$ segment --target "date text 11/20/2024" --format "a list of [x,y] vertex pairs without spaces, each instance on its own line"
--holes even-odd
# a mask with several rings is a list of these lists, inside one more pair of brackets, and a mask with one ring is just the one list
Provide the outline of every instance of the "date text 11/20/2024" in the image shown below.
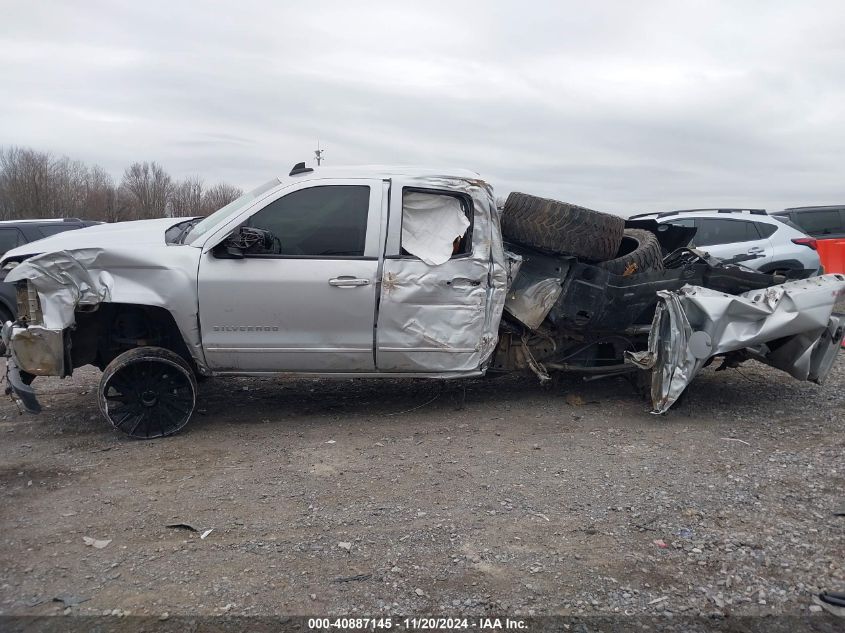
[[362,631],[371,630],[387,630],[395,628],[409,630],[469,630],[473,629],[482,630],[527,630],[527,622],[521,619],[488,617],[467,618],[463,617],[454,618],[444,617],[378,618],[354,617],[356,618],[309,618],[307,624],[309,630],[358,630]]

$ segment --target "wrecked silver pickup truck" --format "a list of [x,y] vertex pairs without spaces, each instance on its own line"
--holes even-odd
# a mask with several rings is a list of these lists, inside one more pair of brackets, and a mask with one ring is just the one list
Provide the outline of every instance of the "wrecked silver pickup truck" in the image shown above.
[[487,372],[532,371],[545,381],[553,371],[572,371],[594,376],[637,374],[649,381],[653,411],[666,412],[701,368],[717,358],[728,368],[751,358],[777,367],[799,379],[821,382],[830,370],[845,332],[845,316],[832,313],[837,297],[845,296],[845,275],[831,275],[791,280],[712,260],[706,253],[685,249],[690,229],[620,218],[515,192],[500,213],[495,206],[492,188],[475,173],[378,168],[312,170],[299,163],[286,177],[274,179],[203,219],[163,219],[102,225],[55,236],[8,252],[0,265],[7,281],[17,283],[18,317],[2,328],[9,392],[31,413],[40,409],[32,383],[37,376],[69,376],[76,367],[93,364],[103,371],[97,395],[101,411],[116,428],[134,437],[149,438],[175,433],[187,423],[195,407],[198,377],[289,373],[325,377],[419,377],[446,379],[481,375]]

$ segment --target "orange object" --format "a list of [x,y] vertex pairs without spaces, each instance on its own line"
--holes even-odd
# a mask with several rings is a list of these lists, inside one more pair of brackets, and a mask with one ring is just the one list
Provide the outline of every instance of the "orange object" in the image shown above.
[[817,250],[825,273],[845,273],[845,239],[821,239],[817,238]]
[[[824,268],[825,273],[845,273],[845,239],[817,239],[817,249],[820,257],[821,263]],[[843,339],[842,348],[845,349],[845,341]]]

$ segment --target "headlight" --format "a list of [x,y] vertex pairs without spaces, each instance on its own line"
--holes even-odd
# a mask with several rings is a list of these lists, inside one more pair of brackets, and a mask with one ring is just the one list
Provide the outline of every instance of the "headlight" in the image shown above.
[[21,262],[17,261],[13,261],[15,260],[7,262],[2,268],[2,272],[3,271],[7,272],[10,271],[14,268]]

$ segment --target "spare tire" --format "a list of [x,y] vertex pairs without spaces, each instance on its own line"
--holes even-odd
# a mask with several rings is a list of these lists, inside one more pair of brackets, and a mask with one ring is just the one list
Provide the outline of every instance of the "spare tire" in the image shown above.
[[624,220],[620,217],[595,211],[575,205],[513,191],[507,198],[502,212],[502,233],[506,239],[522,245],[554,253],[574,255],[588,260],[599,261],[614,258],[620,247],[624,229]]
[[621,244],[615,258],[597,264],[597,266],[617,275],[628,275],[645,272],[664,270],[662,251],[656,235],[650,231],[641,229],[625,229]]

